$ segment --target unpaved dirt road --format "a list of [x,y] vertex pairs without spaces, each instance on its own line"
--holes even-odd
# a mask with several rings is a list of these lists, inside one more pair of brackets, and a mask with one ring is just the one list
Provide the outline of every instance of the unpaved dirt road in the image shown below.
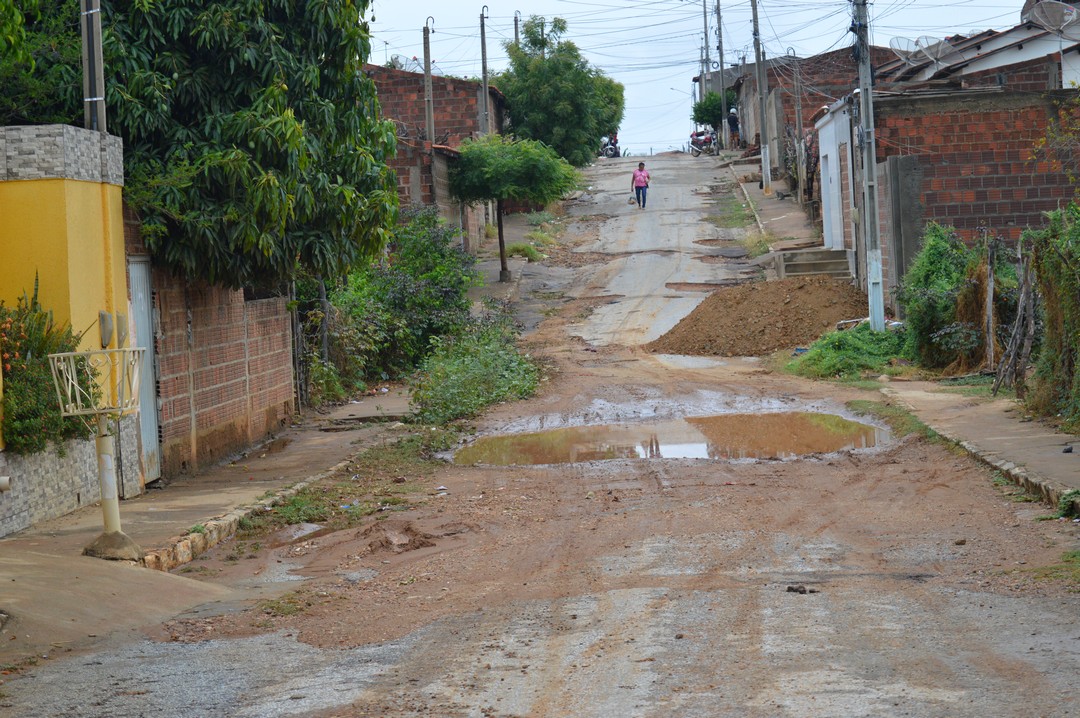
[[[303,611],[270,617],[246,601],[212,605],[148,631],[146,640],[114,642],[93,653],[53,663],[5,685],[4,709],[14,716],[354,716],[541,717],[1076,716],[1080,667],[1080,595],[1038,573],[1077,545],[1073,525],[1033,520],[1047,508],[1011,501],[986,470],[938,445],[907,436],[875,448],[789,458],[721,459],[622,458],[527,466],[447,466],[432,480],[424,503],[357,529],[298,539],[245,562],[207,561],[221,570],[213,580],[259,596],[297,588]],[[844,402],[878,395],[779,375],[756,359],[710,360],[649,355],[638,346],[660,335],[705,295],[692,285],[740,275],[746,268],[700,261],[719,228],[702,221],[708,198],[694,190],[719,183],[713,159],[672,156],[649,159],[654,178],[647,211],[625,205],[632,160],[608,162],[591,171],[594,193],[569,211],[582,219],[563,238],[581,252],[551,266],[529,266],[521,290],[521,311],[533,328],[526,341],[555,371],[538,397],[498,408],[477,424],[482,436],[599,424],[625,424],[634,441],[610,448],[612,455],[664,454],[650,426],[663,420],[722,414],[812,411],[851,417]],[[252,576],[271,576],[256,592]]]

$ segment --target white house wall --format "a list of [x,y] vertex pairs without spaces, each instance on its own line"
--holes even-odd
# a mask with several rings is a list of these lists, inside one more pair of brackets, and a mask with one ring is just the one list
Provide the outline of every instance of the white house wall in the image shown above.
[[817,121],[817,125],[820,159],[820,189],[822,201],[823,239],[826,249],[844,249],[843,203],[841,170],[843,166],[841,151],[846,152],[851,144],[851,121],[847,106],[838,102],[830,111]]

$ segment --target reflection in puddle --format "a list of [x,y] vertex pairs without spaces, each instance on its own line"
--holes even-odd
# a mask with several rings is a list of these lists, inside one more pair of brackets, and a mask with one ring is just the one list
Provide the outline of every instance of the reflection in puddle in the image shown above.
[[704,458],[711,459],[788,458],[803,455],[873,447],[890,440],[889,431],[828,414],[803,412],[786,413],[742,414],[696,417],[651,424],[630,424],[572,427],[534,433],[482,438],[457,452],[454,459],[457,464],[519,465],[569,463],[613,459],[654,458]]

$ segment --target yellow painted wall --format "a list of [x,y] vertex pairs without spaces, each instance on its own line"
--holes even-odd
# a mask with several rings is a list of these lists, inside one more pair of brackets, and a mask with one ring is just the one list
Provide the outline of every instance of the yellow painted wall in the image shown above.
[[[38,299],[43,307],[52,311],[57,322],[70,322],[76,333],[84,332],[82,348],[100,348],[98,311],[127,314],[128,304],[122,211],[122,187],[110,184],[63,179],[0,181],[0,299],[8,306],[14,305],[22,294],[32,295],[36,273],[39,282]],[[2,380],[0,376],[0,398],[2,394]],[[116,346],[115,332],[111,346]]]
[[0,182],[0,299],[12,306],[23,293],[33,294],[35,272],[39,278],[39,300],[43,307],[51,309],[59,322],[69,322],[77,333],[86,330],[83,342],[86,348],[99,348],[97,323],[99,310],[126,313],[128,304],[125,267],[122,208],[122,188],[116,185],[61,179]]

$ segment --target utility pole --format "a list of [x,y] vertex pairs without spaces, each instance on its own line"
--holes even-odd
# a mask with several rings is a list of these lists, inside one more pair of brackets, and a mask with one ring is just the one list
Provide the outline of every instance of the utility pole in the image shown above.
[[540,20],[541,52],[541,59],[546,59],[546,48],[545,25],[545,18],[541,17]]
[[856,47],[859,65],[859,137],[862,153],[862,181],[863,201],[861,224],[863,228],[866,250],[869,314],[872,331],[881,331],[885,330],[882,272],[882,254],[880,245],[876,169],[876,149],[873,107],[871,58],[869,49],[867,0],[854,0],[855,17],[852,29],[857,38]]
[[803,127],[801,75],[801,64],[793,49],[789,47],[788,55],[793,58],[795,80],[796,140],[796,168],[798,192],[798,203],[803,206],[805,202],[805,187],[806,177],[805,168],[806,162],[805,149],[805,135]]
[[[703,100],[706,94],[705,75],[704,47],[699,52],[699,66],[700,70],[699,75],[699,97]],[[706,45],[707,43],[707,37],[706,39]]]
[[[704,59],[703,82],[706,74],[710,70],[711,66],[709,43],[708,7],[706,0],[702,0],[704,36]],[[707,88],[707,85],[702,85]]]
[[428,16],[423,31],[424,71],[425,124],[426,139],[434,144],[434,117],[430,49],[430,35],[434,32],[432,27],[434,20],[432,16]]
[[488,5],[483,5],[480,17],[481,46],[482,50],[482,100],[481,109],[482,113],[481,117],[482,121],[480,131],[481,136],[489,133],[490,122],[489,117],[489,93],[485,21],[488,10]]
[[[720,92],[722,100],[722,109],[723,121],[726,122],[728,117],[728,111],[726,95],[726,87],[725,68],[723,48],[721,7],[720,0],[716,0],[716,22],[718,38],[718,59],[720,74]],[[730,134],[725,127],[724,129],[717,129],[721,137],[721,146],[730,149]]]
[[515,46],[520,46],[520,37],[519,32],[520,16],[520,11],[515,11],[514,16],[514,42]]
[[766,196],[772,196],[771,179],[771,167],[767,129],[766,107],[767,103],[767,75],[764,64],[764,54],[762,50],[760,37],[757,6],[757,0],[751,0],[754,44],[756,63],[756,69],[759,100],[759,134],[760,152],[762,167],[762,188]]
[[87,129],[106,133],[106,114],[103,65],[100,0],[81,0],[82,59],[84,100],[84,124]]

